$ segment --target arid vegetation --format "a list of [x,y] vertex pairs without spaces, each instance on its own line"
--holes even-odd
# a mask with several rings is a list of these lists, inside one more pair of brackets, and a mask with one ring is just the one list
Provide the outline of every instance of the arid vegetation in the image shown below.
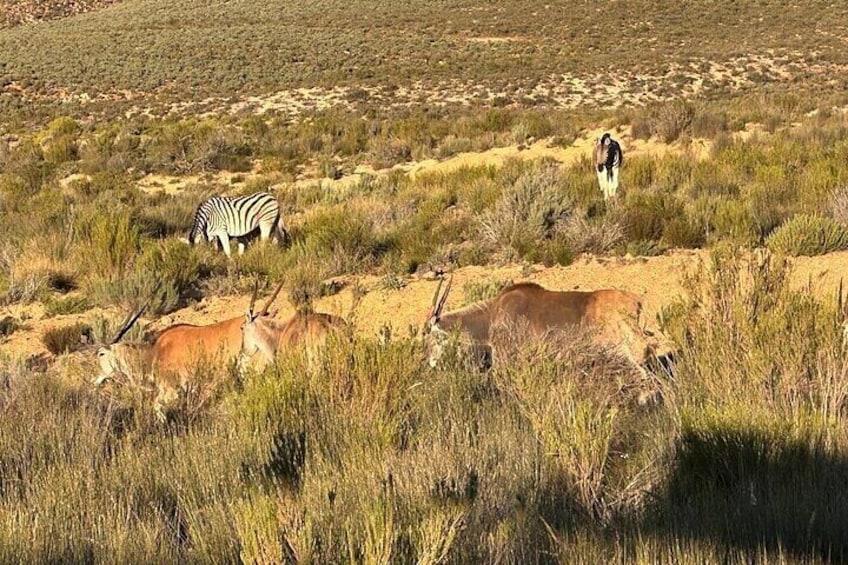
[[[445,9],[384,2],[170,3],[136,0],[94,10],[107,2],[18,4],[15,9],[48,21],[22,26],[8,15],[0,34],[0,447],[0,562],[509,563],[826,563],[847,561],[845,476],[848,472],[846,355],[834,274],[790,286],[791,261],[848,250],[848,100],[833,80],[846,66],[841,5],[626,2],[608,10],[591,3],[457,2]],[[421,315],[409,329],[393,321],[398,312],[357,307],[369,294],[385,301],[448,271],[483,272],[454,288],[455,308],[489,298],[531,274],[578,267],[587,252],[603,263],[696,251],[707,261],[685,273],[681,296],[668,296],[650,324],[675,346],[673,359],[654,360],[649,379],[587,332],[561,332],[544,341],[498,334],[499,363],[481,372],[461,335],[450,336],[437,369],[427,367],[421,333],[428,301],[403,306]],[[131,346],[153,341],[189,311],[200,325],[240,317],[257,280],[264,295],[278,282],[301,319],[316,312],[315,301],[338,299],[328,342],[322,352],[289,350],[262,371],[219,360],[187,367],[161,422],[150,408],[157,391],[118,379],[96,390],[96,348],[111,341],[126,314],[149,300],[148,311],[123,339]],[[279,245],[255,240],[230,260],[212,245],[185,243],[196,206],[211,196],[263,192],[276,196],[291,240]],[[623,142],[624,160],[618,197],[605,203],[592,167],[591,143],[604,130]]]

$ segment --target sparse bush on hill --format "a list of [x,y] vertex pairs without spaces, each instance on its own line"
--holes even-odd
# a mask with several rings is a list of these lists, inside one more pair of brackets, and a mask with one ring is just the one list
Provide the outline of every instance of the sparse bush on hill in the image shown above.
[[842,186],[832,192],[829,204],[829,211],[832,218],[844,225],[848,225],[848,186]]
[[20,323],[10,316],[4,316],[0,321],[0,337],[8,337],[16,331],[21,327]]
[[83,296],[70,296],[62,298],[47,300],[45,304],[45,313],[52,316],[74,314],[82,313],[90,309],[91,305],[88,299]]
[[795,256],[801,255],[812,256],[848,249],[848,227],[830,218],[807,215],[797,215],[784,223],[768,238],[767,245],[771,250],[783,252]]
[[598,217],[589,218],[582,214],[575,213],[568,218],[560,229],[563,236],[574,253],[587,253],[599,255],[610,253],[620,245],[624,239],[624,229],[619,218],[614,214],[608,213]]
[[494,208],[482,214],[481,221],[482,233],[491,241],[504,247],[507,252],[522,257],[544,248],[546,241],[551,241],[559,227],[571,213],[572,205],[565,195],[560,183],[561,178],[557,167],[542,164],[523,172],[512,185],[505,186],[501,196]]
[[94,338],[92,329],[89,325],[82,323],[76,323],[71,325],[54,328],[46,331],[42,337],[42,342],[49,352],[55,355],[59,355],[75,351],[88,344],[93,343]]
[[674,142],[685,132],[689,130],[696,115],[695,107],[690,102],[683,100],[675,100],[673,101],[656,104],[651,108],[649,113],[633,124],[633,135],[639,138],[645,138],[656,136],[666,143]]
[[464,297],[463,304],[465,306],[479,301],[486,300],[496,297],[502,290],[513,283],[513,281],[505,280],[487,280],[483,281],[468,281],[464,284],[462,289]]

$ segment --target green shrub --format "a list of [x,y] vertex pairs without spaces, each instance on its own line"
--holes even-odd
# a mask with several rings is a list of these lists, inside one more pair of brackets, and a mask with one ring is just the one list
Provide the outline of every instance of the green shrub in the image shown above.
[[627,242],[626,249],[626,253],[635,257],[644,256],[654,256],[663,254],[667,248],[660,242],[653,240],[637,240]]
[[524,257],[538,249],[544,241],[552,238],[558,226],[567,218],[571,211],[571,204],[560,184],[561,176],[557,166],[543,163],[535,165],[518,177],[512,185],[504,188],[501,196],[494,208],[483,213],[480,218],[483,235],[492,242],[506,247],[520,257]]
[[[356,271],[373,264],[375,260],[388,250],[388,243],[378,236],[373,221],[360,211],[350,206],[341,206],[320,211],[310,216],[299,230],[307,246],[325,257],[333,257],[340,272],[347,270]],[[298,234],[293,233],[293,238]]]
[[198,200],[197,196],[191,195],[170,196],[163,194],[144,204],[138,212],[138,221],[141,233],[146,236],[156,238],[162,238],[174,235],[186,236],[191,227]]
[[703,246],[705,242],[706,236],[704,228],[694,223],[686,213],[672,219],[664,226],[662,241],[670,247],[685,248],[698,248]]
[[624,238],[625,231],[617,214],[609,213],[589,218],[582,214],[575,213],[565,221],[560,231],[574,253],[590,253],[598,255],[609,253],[619,245]]
[[412,160],[412,150],[408,143],[404,140],[396,138],[376,137],[369,142],[369,152],[371,156],[370,165],[377,170],[389,168],[397,164],[407,162]]
[[478,281],[470,280],[464,283],[462,290],[464,298],[463,305],[464,306],[480,301],[490,299],[495,297],[505,288],[513,284],[513,280],[506,280],[499,279],[495,280],[486,280]]
[[58,299],[50,299],[45,302],[45,313],[50,316],[74,314],[85,312],[91,307],[87,298],[83,296],[70,296]]
[[[151,303],[150,312],[166,313],[175,309],[188,297],[197,294],[200,279],[210,275],[209,265],[204,264],[201,251],[177,240],[170,239],[157,244],[149,245],[140,256],[135,267],[135,276],[142,280],[152,278],[162,283],[158,295],[159,299]],[[138,284],[139,289],[147,290],[147,284]],[[136,297],[143,300],[143,294]]]
[[298,312],[308,312],[312,310],[314,300],[327,294],[327,288],[324,282],[328,274],[327,268],[318,260],[305,253],[305,249],[300,248],[292,251],[300,256],[291,268],[285,271],[285,279],[289,300]]
[[538,112],[531,111],[523,113],[511,127],[510,132],[512,137],[512,141],[517,144],[522,144],[532,140],[538,140],[550,136],[552,132],[553,127],[549,119],[544,115]]
[[21,324],[17,320],[11,316],[4,316],[0,321],[0,337],[7,337],[11,335],[16,331],[21,328]]
[[712,111],[702,107],[696,110],[691,123],[692,136],[698,138],[703,138],[712,139],[721,134],[727,132],[730,128],[727,113],[723,111]]
[[643,116],[633,122],[633,136],[639,138],[647,138],[654,135],[666,143],[670,143],[676,140],[689,129],[696,114],[695,109],[690,102],[682,100],[677,100],[668,102],[658,103],[648,110],[647,116]]
[[76,323],[72,325],[55,328],[47,330],[42,336],[42,342],[49,352],[55,355],[59,355],[75,351],[88,344],[93,343],[94,335],[91,326],[83,323]]
[[727,240],[736,242],[743,245],[753,245],[759,243],[760,239],[757,223],[751,212],[750,207],[746,206],[744,202],[737,200],[730,200],[722,198],[715,201],[712,210],[704,211],[705,216],[703,221],[708,224],[715,240]]
[[793,256],[813,256],[848,249],[848,227],[830,218],[800,214],[783,223],[768,239],[767,244],[769,249],[786,253]]
[[106,212],[96,212],[82,224],[80,231],[80,244],[77,255],[81,264],[91,272],[101,276],[121,277],[130,269],[133,259],[140,249],[141,240],[138,228],[129,210],[120,208]]
[[659,240],[663,236],[667,223],[679,217],[684,213],[682,205],[673,195],[658,193],[630,193],[624,204],[622,221],[625,229],[626,236],[629,241],[652,240]]

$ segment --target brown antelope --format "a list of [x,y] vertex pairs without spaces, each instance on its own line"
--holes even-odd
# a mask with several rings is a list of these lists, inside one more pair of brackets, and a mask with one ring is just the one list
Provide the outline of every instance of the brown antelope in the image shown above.
[[265,315],[270,305],[276,298],[280,289],[279,286],[263,309],[257,315],[253,310],[255,294],[242,321],[242,341],[240,365],[250,364],[255,368],[260,370],[274,361],[279,353],[298,347],[305,348],[308,362],[311,366],[319,350],[324,347],[328,336],[333,332],[339,332],[348,326],[346,321],[339,317],[324,313],[297,313],[284,322],[278,322]]
[[[145,389],[145,380],[152,382],[158,393],[154,403],[154,409],[160,418],[164,418],[164,407],[175,398],[180,390],[186,390],[194,370],[200,362],[219,361],[225,363],[238,357],[242,342],[241,328],[243,316],[204,326],[181,324],[173,325],[161,331],[152,344],[129,344],[117,343],[132,326],[144,310],[145,306],[127,320],[109,346],[98,348],[97,355],[101,373],[94,381],[97,386],[121,374],[130,384]],[[270,299],[258,316],[264,316],[270,304]],[[279,292],[282,282],[275,292],[274,297]]]
[[497,353],[492,347],[492,336],[497,331],[508,331],[519,323],[525,324],[530,337],[543,339],[548,332],[580,327],[585,327],[593,332],[595,342],[601,345],[612,347],[637,367],[641,374],[645,374],[643,366],[655,345],[648,342],[649,333],[638,325],[643,306],[640,297],[634,293],[613,289],[589,291],[550,291],[534,283],[518,283],[506,288],[496,297],[447,314],[442,314],[450,287],[450,280],[443,295],[439,296],[442,284],[440,280],[431,308],[425,330],[425,348],[429,364],[433,367],[437,366],[443,353],[445,342],[450,332],[456,330],[468,337],[475,348],[491,350],[492,362],[496,361]]

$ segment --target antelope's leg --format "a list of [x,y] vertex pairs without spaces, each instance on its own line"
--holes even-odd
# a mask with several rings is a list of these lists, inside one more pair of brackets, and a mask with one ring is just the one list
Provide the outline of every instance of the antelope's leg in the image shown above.
[[158,420],[163,423],[167,421],[167,417],[165,411],[166,407],[176,399],[177,395],[176,391],[166,386],[160,384],[158,387],[158,392],[156,397],[154,400],[154,411],[156,414]]

